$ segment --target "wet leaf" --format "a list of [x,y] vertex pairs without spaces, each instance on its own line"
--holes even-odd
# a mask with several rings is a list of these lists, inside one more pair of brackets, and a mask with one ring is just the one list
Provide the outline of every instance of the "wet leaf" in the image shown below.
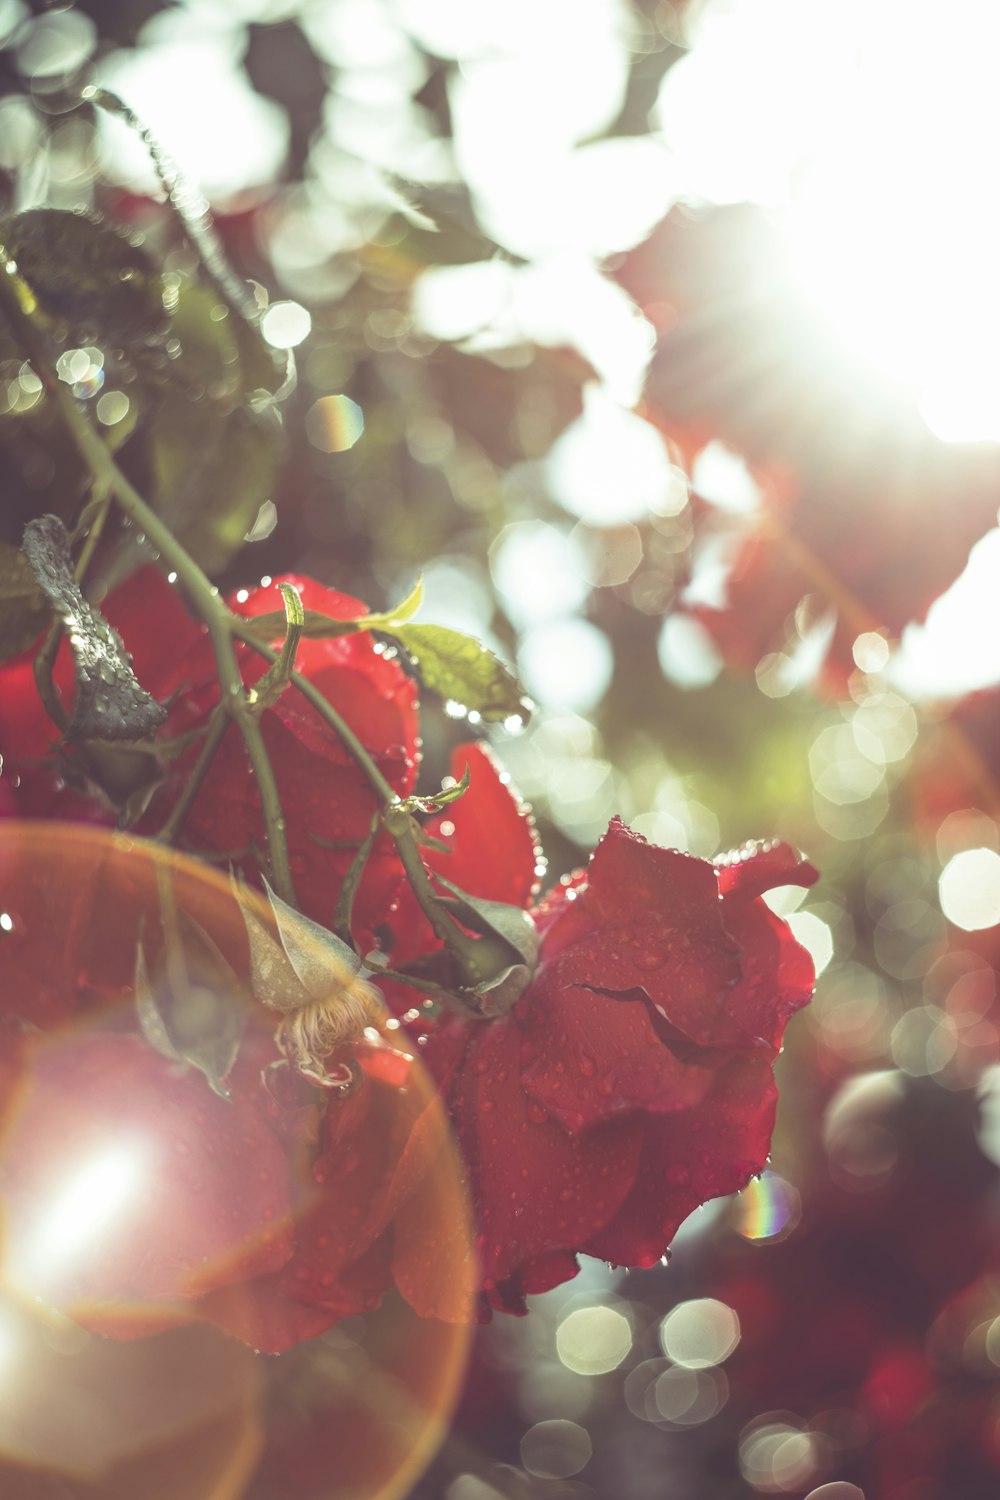
[[474,638],[442,626],[405,624],[399,627],[379,628],[403,646],[421,683],[444,698],[456,702],[487,721],[501,721],[512,716],[527,718],[528,708],[527,701],[516,679],[497,657]]
[[[395,625],[408,621],[423,602],[423,579],[418,579],[412,590],[400,604],[385,612],[362,615],[355,619],[337,619],[312,610],[304,610],[301,631],[303,637],[314,639],[335,638],[368,630],[377,630],[383,633],[390,633]],[[256,635],[269,642],[283,637],[286,626],[285,613],[273,611],[248,618],[248,627]]]
[[[449,786],[443,786],[438,792],[427,795],[415,795],[405,799],[405,806],[408,811],[426,813],[435,813],[440,811],[461,798],[468,789],[471,777],[471,768],[467,765],[460,781],[453,781]],[[446,851],[448,846],[431,839],[422,839],[422,842],[432,843]]]
[[132,239],[99,218],[53,208],[34,208],[0,223],[0,239],[41,309],[50,319],[66,323],[83,336],[127,346],[149,342],[165,332],[161,277],[151,257]]
[[84,598],[73,574],[68,533],[59,518],[45,515],[24,527],[24,549],[41,589],[62,621],[73,654],[76,676],[76,702],[67,734],[74,739],[139,740],[151,737],[166,717],[166,711],[136,680],[121,638]]
[[439,874],[434,877],[456,898],[459,919],[479,933],[498,935],[529,968],[533,968],[538,958],[540,940],[534,922],[527,912],[519,907],[471,896]]

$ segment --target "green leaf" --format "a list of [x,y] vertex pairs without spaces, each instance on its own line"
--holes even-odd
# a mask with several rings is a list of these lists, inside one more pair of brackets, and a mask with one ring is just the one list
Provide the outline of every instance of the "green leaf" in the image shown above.
[[382,631],[403,646],[421,683],[447,700],[453,701],[488,721],[501,721],[513,716],[525,719],[530,711],[529,703],[515,677],[490,651],[474,638],[446,627],[407,624],[390,629],[380,626]]
[[260,713],[278,700],[289,684],[294,668],[295,658],[304,620],[304,612],[299,592],[294,586],[282,581],[279,586],[285,604],[285,638],[280,654],[257,684],[250,691],[248,702],[255,713]]
[[84,598],[73,573],[68,533],[56,516],[44,516],[28,523],[24,532],[24,550],[41,590],[63,623],[74,658],[76,677],[76,700],[68,734],[75,739],[138,740],[150,738],[166,717],[166,711],[137,681],[120,637]]
[[455,897],[459,919],[474,930],[486,935],[492,934],[500,937],[513,950],[513,954],[532,970],[536,964],[539,952],[540,940],[533,920],[523,908],[472,896],[437,873],[434,878]]
[[0,222],[0,240],[44,314],[54,321],[65,322],[80,334],[124,346],[146,343],[162,334],[166,325],[160,275],[151,257],[129,237],[97,217],[51,208],[34,208]]
[[31,644],[40,633],[49,617],[49,609],[28,559],[21,550],[0,542],[0,662],[17,654]]
[[[390,634],[394,626],[410,619],[423,602],[423,579],[418,579],[412,590],[400,604],[385,612],[367,614],[350,620],[336,619],[311,610],[304,610],[301,631],[301,636],[312,639],[330,639],[372,630]],[[274,611],[246,619],[246,628],[267,643],[283,638],[286,627],[285,613]]]
[[422,577],[418,577],[409,594],[397,605],[382,613],[374,613],[367,615],[361,623],[363,628],[368,630],[391,631],[393,626],[411,620],[422,604],[424,593]]
[[[464,795],[470,784],[470,768],[467,764],[461,780],[442,787],[438,792],[425,795],[413,795],[405,799],[402,805],[407,811],[429,814],[438,812],[456,801]],[[422,837],[421,842],[429,845],[438,842]]]

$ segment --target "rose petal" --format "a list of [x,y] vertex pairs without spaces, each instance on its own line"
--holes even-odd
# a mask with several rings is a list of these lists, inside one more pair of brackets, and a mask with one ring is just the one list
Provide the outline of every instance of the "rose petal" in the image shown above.
[[697,1045],[737,1045],[742,1038],[726,1011],[726,993],[740,976],[738,949],[723,925],[714,867],[706,862],[675,851],[655,847],[615,819],[591,859],[588,882],[549,927],[543,949],[545,961],[556,955],[560,983],[585,985],[626,995],[641,988],[672,1028]]
[[729,902],[757,897],[769,890],[785,885],[811,886],[819,878],[817,870],[807,861],[802,860],[787,843],[777,841],[764,844],[748,844],[715,862],[719,893]]
[[679,1226],[690,1212],[708,1199],[740,1190],[767,1162],[777,1097],[769,1060],[761,1055],[738,1056],[721,1069],[711,1090],[692,1110],[647,1116],[641,1158],[629,1198],[611,1223],[580,1248],[615,1263],[649,1267],[662,1258]]
[[513,1014],[497,1021],[464,1025],[468,1046],[452,1090],[451,1107],[459,1143],[470,1169],[483,1287],[488,1291],[536,1257],[579,1247],[614,1216],[631,1187],[641,1144],[642,1126],[638,1115],[620,1117],[574,1137],[538,1103],[527,1097],[521,1083],[523,1034]]
[[540,848],[530,810],[520,798],[490,747],[476,742],[456,749],[451,760],[451,775],[459,782],[468,769],[471,783],[463,796],[428,823],[428,832],[451,847],[448,855],[429,849],[425,857],[428,866],[465,891],[477,897],[521,907],[526,906],[537,888]]
[[561,985],[558,965],[533,990],[531,1004],[517,1009],[533,1056],[520,1073],[526,1092],[572,1133],[630,1110],[674,1111],[690,1107],[699,1102],[713,1081],[710,1069],[680,1061],[657,1034],[650,1019],[648,1003],[641,999],[613,998],[581,986]]
[[727,899],[723,904],[725,926],[740,947],[742,977],[726,996],[726,1009],[744,1034],[762,1039],[777,1051],[790,1016],[809,1002],[815,983],[815,971],[811,956],[793,937],[787,926],[760,900],[747,901]]

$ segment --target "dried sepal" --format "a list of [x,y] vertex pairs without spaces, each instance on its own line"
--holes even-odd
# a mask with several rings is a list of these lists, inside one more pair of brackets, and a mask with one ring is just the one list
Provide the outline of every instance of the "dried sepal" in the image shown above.
[[358,955],[336,936],[289,906],[265,883],[265,891],[278,937],[258,914],[246,888],[233,881],[233,887],[249,938],[252,992],[261,1003],[282,1014],[275,1041],[289,1064],[305,1078],[326,1087],[349,1087],[353,1077],[345,1077],[343,1064],[330,1071],[325,1061],[341,1046],[363,1040],[368,1032],[376,1037],[385,1014],[380,995],[367,981],[367,973]]

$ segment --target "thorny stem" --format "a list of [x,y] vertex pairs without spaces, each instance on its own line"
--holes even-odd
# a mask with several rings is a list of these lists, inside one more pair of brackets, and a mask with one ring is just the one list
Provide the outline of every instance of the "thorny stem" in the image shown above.
[[216,662],[224,708],[242,735],[260,794],[271,875],[277,894],[294,906],[295,900],[279,794],[259,722],[248,705],[233,640],[232,615],[205,574],[129,481],[92,426],[66,384],[59,379],[42,334],[21,303],[10,262],[5,257],[0,270],[0,302],[12,330],[63,421],[70,438],[93,477],[95,488],[113,495],[120,508],[157,551],[163,564],[175,575],[195,611],[206,625]]
[[[470,983],[480,982],[494,972],[500,956],[488,939],[471,937],[451,919],[435,892],[418,850],[413,820],[367,750],[341,715],[309,679],[293,668],[289,678],[338,737],[367,778],[382,806],[383,824],[394,842],[415,897],[435,933],[458,960]],[[233,616],[233,630],[247,645],[273,665],[279,654],[253,633],[252,623]]]
[[[187,815],[230,721],[235,721],[246,747],[260,796],[272,882],[280,898],[296,906],[279,792],[255,707],[245,691],[234,642],[240,638],[294,684],[336,735],[368,780],[382,807],[384,825],[392,838],[418,902],[436,935],[456,958],[468,983],[474,984],[489,977],[503,957],[494,941],[471,936],[451,918],[438,898],[419,853],[412,818],[357,735],[317,688],[291,665],[294,651],[277,652],[254,635],[252,623],[234,615],[201,569],[123,473],[66,384],[59,379],[41,331],[21,303],[13,266],[0,251],[0,306],[92,477],[95,495],[113,496],[121,509],[157,552],[162,565],[174,575],[192,606],[206,626],[216,662],[222,698],[188,782],[160,838],[173,838]],[[89,561],[96,537],[85,556]]]

